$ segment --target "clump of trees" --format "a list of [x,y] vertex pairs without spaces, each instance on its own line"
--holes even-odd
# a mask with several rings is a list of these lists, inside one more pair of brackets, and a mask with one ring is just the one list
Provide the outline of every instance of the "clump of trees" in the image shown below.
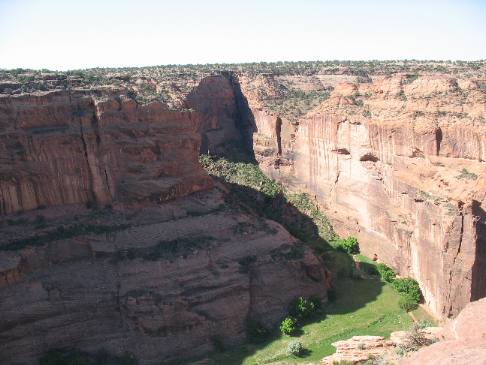
[[377,265],[377,269],[379,273],[382,280],[391,284],[394,289],[400,294],[399,307],[407,311],[413,310],[417,308],[422,296],[421,291],[419,285],[417,281],[411,278],[396,278],[396,273],[389,267],[381,263]]
[[290,304],[288,310],[288,315],[281,321],[280,326],[280,332],[284,335],[291,335],[295,333],[300,325],[307,320],[311,318],[315,315],[321,311],[321,303],[319,298],[315,297],[306,298],[301,296],[293,300]]

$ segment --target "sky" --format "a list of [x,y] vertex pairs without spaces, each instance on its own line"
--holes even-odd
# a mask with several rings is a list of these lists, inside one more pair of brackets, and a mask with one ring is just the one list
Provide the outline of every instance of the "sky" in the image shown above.
[[100,67],[146,66],[168,64],[220,63],[274,61],[427,59],[462,60],[486,59],[486,0],[299,0],[295,1],[285,0],[170,0],[117,0],[0,0],[0,68],[25,68],[61,70]]

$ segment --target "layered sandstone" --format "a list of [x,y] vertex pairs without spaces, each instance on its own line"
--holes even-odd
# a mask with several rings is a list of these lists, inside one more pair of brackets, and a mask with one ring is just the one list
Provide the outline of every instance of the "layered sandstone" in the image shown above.
[[[455,316],[469,302],[486,295],[486,229],[485,225],[486,103],[484,68],[469,70],[467,65],[450,67],[450,74],[417,65],[385,65],[384,71],[363,73],[353,68],[327,66],[310,72],[249,72],[197,73],[191,67],[179,73],[151,69],[105,74],[104,80],[124,88],[72,89],[73,83],[88,87],[85,80],[62,75],[39,77],[58,91],[23,94],[16,78],[0,85],[0,209],[2,220],[0,256],[0,311],[10,314],[0,323],[3,358],[28,364],[50,347],[78,347],[89,351],[104,347],[117,354],[128,348],[145,363],[208,352],[216,335],[231,343],[243,340],[246,319],[254,318],[273,325],[290,299],[298,295],[325,294],[323,269],[312,254],[305,250],[295,257],[295,240],[273,222],[256,223],[250,215],[228,207],[217,193],[201,193],[213,185],[197,163],[198,152],[223,154],[230,147],[242,142],[247,145],[264,171],[291,189],[307,191],[315,196],[339,233],[358,235],[362,252],[394,267],[401,275],[415,277],[421,286],[427,306],[439,317]],[[108,207],[104,210],[86,210],[86,206]],[[38,80],[33,81],[27,89],[36,89]],[[192,192],[202,196],[183,198]],[[68,336],[57,335],[66,329]]]
[[[2,159],[0,181],[0,357],[5,364],[33,364],[50,349],[78,349],[90,352],[101,350],[120,355],[127,351],[133,353],[141,364],[158,363],[206,354],[220,344],[227,346],[244,342],[248,322],[256,321],[269,328],[274,326],[285,313],[289,302],[296,297],[316,295],[325,301],[329,279],[321,262],[277,223],[259,218],[226,203],[223,191],[213,188],[213,183],[198,164],[201,133],[217,133],[218,123],[227,131],[226,122],[233,115],[235,106],[233,90],[227,78],[214,78],[206,81],[187,99],[198,111],[173,111],[161,102],[141,104],[115,90],[74,90],[0,97],[0,155]],[[228,86],[228,107],[219,107],[210,92],[219,85]],[[220,138],[208,138],[211,142],[227,140],[228,133]]]
[[64,204],[91,203],[103,205],[122,200],[150,200],[163,201],[209,187],[211,183],[199,165],[197,154],[201,142],[197,129],[200,124],[200,115],[196,113],[167,110],[165,105],[158,102],[142,105],[127,97],[105,91],[91,92],[79,90],[71,92],[63,91],[44,93],[36,95],[0,96],[0,154],[1,158],[0,191],[0,214],[6,214],[48,206]]
[[[297,245],[296,240],[277,223],[250,216],[235,207],[226,206],[222,192],[213,190],[159,205],[154,204],[131,210],[78,211],[75,220],[69,216],[67,208],[44,210],[47,225],[40,230],[32,214],[23,215],[23,236],[28,237],[35,234],[45,237],[43,241],[14,241],[7,245],[6,234],[2,233],[0,251],[0,355],[3,364],[32,364],[49,349],[77,348],[91,353],[101,349],[120,355],[129,350],[144,365],[201,355],[213,350],[217,342],[229,346],[245,340],[248,321],[255,320],[270,328],[285,314],[289,302],[297,296],[317,295],[326,300],[326,274],[322,265],[309,250]],[[65,238],[54,227],[64,226],[63,232],[72,231],[74,220],[77,228],[72,236]],[[53,231],[58,232],[58,236],[46,235]]]
[[299,119],[269,110],[255,85],[265,89],[264,95],[274,97],[283,81],[281,77],[266,76],[270,81],[241,77],[241,85],[253,118],[246,123],[257,160],[266,173],[294,189],[302,189],[314,195],[331,218],[338,233],[358,235],[363,253],[391,265],[402,275],[412,276],[419,281],[427,304],[438,317],[456,315],[468,302],[486,295],[486,283],[483,279],[486,271],[486,178],[486,94],[480,80],[462,79],[440,74],[416,76],[398,74],[390,76],[373,76],[364,82],[344,76],[323,75],[318,86],[314,77],[306,86],[323,89],[330,86],[335,88],[328,99]]

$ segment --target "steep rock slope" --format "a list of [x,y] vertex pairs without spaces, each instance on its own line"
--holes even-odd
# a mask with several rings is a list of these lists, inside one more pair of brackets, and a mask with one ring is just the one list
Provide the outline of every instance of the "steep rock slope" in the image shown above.
[[[456,78],[441,74],[416,75],[396,74],[391,76],[376,76],[364,81],[344,75],[323,75],[319,78],[309,77],[306,87],[321,90],[330,87],[334,89],[327,100],[300,117],[271,110],[268,101],[279,97],[280,88],[290,79],[269,75],[262,77],[240,77],[241,89],[252,114],[245,124],[256,158],[266,173],[294,189],[303,189],[315,195],[339,233],[358,235],[363,252],[392,266],[401,274],[414,276],[420,283],[426,302],[438,317],[455,315],[470,301],[486,295],[484,276],[486,269],[486,216],[484,209],[486,202],[486,94],[480,80]],[[293,85],[304,80],[293,78]]]
[[14,97],[0,96],[0,147],[1,151],[0,198],[0,215],[57,204],[90,203],[108,204],[115,200],[148,199],[160,201],[184,195],[211,186],[210,180],[203,172],[197,161],[200,137],[197,131],[200,116],[195,113],[168,110],[164,104],[157,102],[141,105],[123,95],[110,95],[109,91],[93,93],[83,90],[70,92],[64,91],[51,92],[35,95],[26,94]]
[[202,115],[202,119],[199,129],[202,138],[201,145],[201,153],[222,154],[233,143],[241,143],[241,135],[237,122],[240,118],[237,98],[232,80],[231,75],[226,74],[224,75],[215,75],[204,78],[199,83],[187,96],[187,106],[197,111]]
[[201,355],[214,349],[215,344],[232,345],[245,340],[248,321],[257,321],[268,327],[273,326],[285,312],[290,301],[299,295],[327,297],[326,272],[321,262],[277,223],[258,218],[225,201],[225,193],[218,189],[207,190],[215,185],[197,162],[201,138],[198,129],[207,116],[202,112],[169,110],[163,103],[154,102],[143,105],[114,90],[73,90],[0,97],[1,205],[0,236],[0,357],[5,364],[34,364],[47,350],[77,348],[91,353],[102,349],[119,355],[129,350],[144,365]]
[[[114,211],[78,213],[75,219],[76,234],[68,238],[45,236],[43,241],[27,242],[18,240],[13,244],[0,246],[0,313],[0,355],[4,364],[32,364],[49,349],[78,348],[91,353],[102,349],[119,355],[129,350],[143,364],[157,363],[204,354],[212,350],[217,340],[227,346],[241,342],[245,339],[248,320],[256,320],[268,327],[273,326],[286,311],[288,303],[298,295],[326,297],[326,274],[322,265],[310,251],[295,245],[297,241],[275,222],[258,219],[225,204],[221,193],[214,190],[163,204],[130,210],[130,214]],[[61,213],[50,212],[45,231],[52,231],[52,226],[64,226],[63,232],[72,231],[72,217],[67,217],[67,207]],[[36,221],[23,224],[25,238],[36,232]]]

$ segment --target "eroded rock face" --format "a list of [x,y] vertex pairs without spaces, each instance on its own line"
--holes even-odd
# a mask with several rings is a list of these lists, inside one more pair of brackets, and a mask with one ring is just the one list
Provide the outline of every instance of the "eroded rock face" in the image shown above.
[[486,296],[486,215],[484,211],[486,203],[486,92],[479,88],[479,80],[467,80],[439,74],[413,76],[396,74],[392,76],[377,76],[364,83],[331,76],[321,76],[320,83],[335,87],[328,99],[297,120],[270,110],[263,103],[256,86],[268,89],[267,95],[279,89],[259,79],[241,77],[241,87],[253,116],[246,124],[252,136],[253,150],[262,169],[269,175],[293,188],[307,191],[316,197],[340,234],[352,234],[359,237],[361,250],[370,257],[374,256],[397,270],[400,274],[416,278],[419,282],[427,304],[438,317],[454,316],[470,301]]
[[277,223],[255,217],[227,204],[221,191],[213,188],[213,182],[198,164],[201,125],[222,112],[200,95],[214,81],[209,80],[190,98],[201,112],[169,111],[162,103],[138,104],[126,96],[107,91],[62,91],[0,98],[0,148],[2,160],[0,180],[0,350],[1,364],[35,364],[40,356],[52,349],[77,349],[92,352],[102,349],[114,354],[133,353],[142,364],[154,364],[201,355],[213,350],[217,342],[227,346],[244,342],[248,321],[257,321],[270,328],[286,313],[289,302],[298,296],[317,296],[326,301],[329,278],[321,262]]
[[212,183],[199,166],[197,153],[200,145],[200,135],[196,132],[201,121],[198,113],[170,111],[162,104],[157,102],[141,105],[125,96],[101,91],[94,93],[79,91],[71,92],[60,91],[36,95],[6,96],[0,97],[0,151],[2,158],[0,181],[0,215],[47,206],[90,202],[102,205],[122,200],[168,200],[210,187]]
[[416,353],[400,362],[400,365],[413,365],[417,364],[438,365],[446,364],[449,365],[471,365],[475,364],[482,365],[486,364],[486,298],[470,303],[463,309],[455,320],[448,323],[444,331],[446,339],[421,349]]
[[238,105],[235,94],[235,90],[230,75],[214,75],[202,79],[200,83],[187,96],[187,103],[189,107],[199,112],[202,116],[199,131],[202,137],[201,148],[201,153],[222,154],[233,143],[241,143],[241,133],[237,126],[240,118]]
[[386,340],[381,336],[353,336],[352,338],[332,343],[332,346],[336,348],[336,352],[332,355],[326,357],[320,362],[324,365],[332,365],[341,362],[346,362],[354,364],[366,361],[371,357],[375,357],[382,356],[385,352],[389,351],[396,345],[392,341]]
[[[32,364],[49,349],[76,348],[91,352],[103,349],[115,354],[131,351],[143,365],[200,355],[212,351],[216,340],[227,346],[240,343],[245,339],[248,320],[256,320],[268,327],[274,326],[286,312],[288,303],[297,296],[317,295],[326,300],[326,273],[321,262],[307,249],[296,245],[296,240],[277,223],[250,216],[225,204],[221,193],[214,190],[160,205],[147,205],[143,208],[131,209],[129,214],[115,210],[102,212],[78,211],[75,234],[69,238],[51,237],[36,243],[17,240],[15,245],[1,245],[0,250],[0,350],[3,364]],[[47,218],[47,225],[41,232],[47,232],[64,223],[64,233],[72,228],[72,218],[54,215]],[[35,222],[24,223],[24,236],[40,234]],[[107,233],[101,233],[94,227],[104,227]],[[2,237],[2,242],[6,242],[7,232]]]

